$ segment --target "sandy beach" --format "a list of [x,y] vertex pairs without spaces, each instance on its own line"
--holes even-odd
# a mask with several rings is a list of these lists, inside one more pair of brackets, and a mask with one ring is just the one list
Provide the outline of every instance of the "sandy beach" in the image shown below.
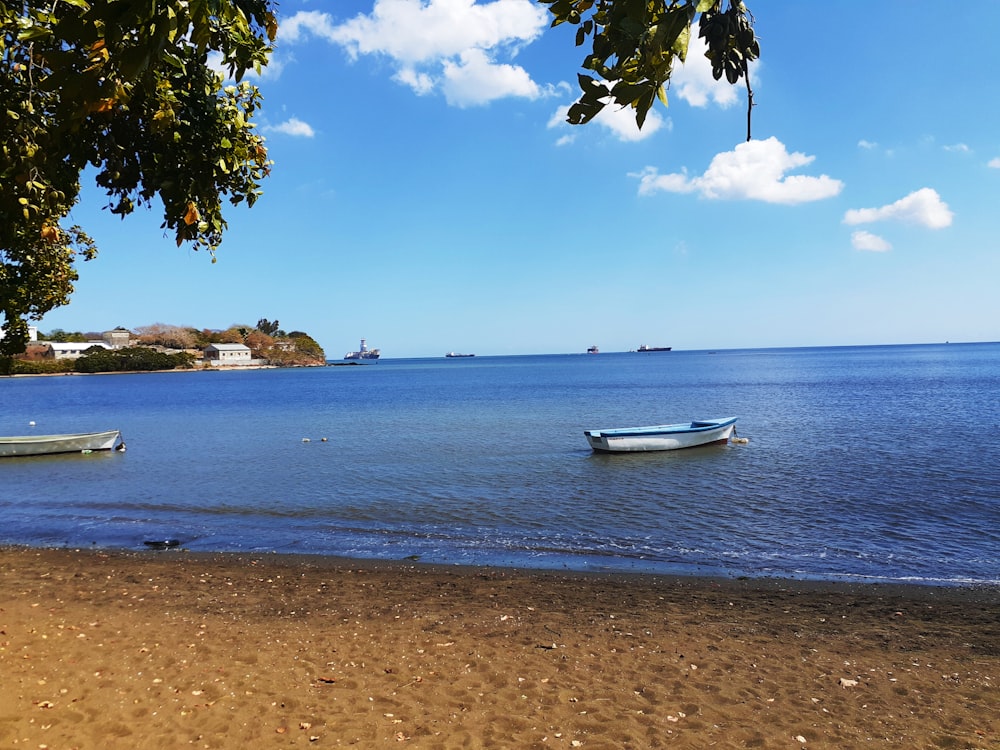
[[174,550],[137,552],[0,549],[0,748],[100,748],[401,747],[428,748],[998,748],[1000,740],[1000,590],[968,589],[534,572],[279,556],[207,555]]

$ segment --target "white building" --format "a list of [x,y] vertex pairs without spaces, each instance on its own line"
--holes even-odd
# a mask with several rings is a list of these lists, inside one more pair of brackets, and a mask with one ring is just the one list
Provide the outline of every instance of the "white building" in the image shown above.
[[131,332],[126,329],[120,327],[113,330],[104,332],[101,339],[115,349],[127,348],[130,344]]
[[88,341],[86,342],[47,342],[51,347],[52,352],[55,359],[74,359],[79,357],[87,350],[93,347],[97,347],[110,350],[114,347],[103,341]]
[[[29,342],[37,342],[37,335],[38,331],[37,326],[29,325],[28,328],[28,338]],[[5,337],[5,330],[0,326],[0,341]]]
[[[55,359],[74,359],[79,357],[88,349],[95,346],[108,350],[124,348],[130,344],[130,332],[125,329],[119,328],[103,333],[101,340],[91,340],[84,342],[44,342],[50,345],[52,354]],[[38,326],[28,325],[29,343],[38,342]],[[0,327],[0,339],[4,339],[4,331]]]
[[250,365],[252,362],[251,349],[243,344],[211,344],[204,349],[204,359],[214,366],[231,365]]

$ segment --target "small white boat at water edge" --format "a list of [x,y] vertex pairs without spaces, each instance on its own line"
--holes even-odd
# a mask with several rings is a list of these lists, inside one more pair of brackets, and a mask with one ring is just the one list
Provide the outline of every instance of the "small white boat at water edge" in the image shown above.
[[53,435],[21,436],[0,436],[0,457],[12,457],[113,450],[118,443],[118,450],[125,450],[119,429],[101,432]]
[[635,452],[671,450],[695,447],[715,443],[726,443],[734,432],[737,416],[719,419],[696,420],[689,423],[597,430],[585,430],[584,432],[592,449],[598,452]]

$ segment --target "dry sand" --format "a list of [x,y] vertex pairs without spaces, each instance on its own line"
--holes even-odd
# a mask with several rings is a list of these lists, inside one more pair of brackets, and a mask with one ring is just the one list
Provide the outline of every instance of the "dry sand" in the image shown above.
[[581,575],[272,556],[199,555],[178,551],[141,553],[3,548],[0,552],[0,748],[251,748],[264,747],[563,748],[1000,748],[1000,591],[677,578]]

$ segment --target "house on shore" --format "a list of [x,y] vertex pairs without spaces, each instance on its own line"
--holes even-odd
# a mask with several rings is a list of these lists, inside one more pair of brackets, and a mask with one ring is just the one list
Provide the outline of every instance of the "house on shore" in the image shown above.
[[103,341],[69,342],[47,342],[52,353],[53,359],[76,359],[83,355],[87,350],[96,347],[110,350],[114,348],[109,344]]
[[108,350],[119,350],[130,346],[132,333],[128,330],[120,327],[101,333],[101,339],[94,339],[83,342],[48,342],[54,359],[75,359],[81,356],[90,348],[96,347]]
[[[62,342],[38,341],[38,326],[28,326],[29,335],[26,352],[18,358],[34,360],[55,359],[75,359],[81,356],[90,348],[97,347],[107,350],[116,350],[129,347],[132,343],[132,333],[127,329],[119,327],[112,330],[103,332],[100,339],[95,338],[82,342]],[[0,329],[0,340],[4,337],[3,329]]]
[[102,340],[106,343],[113,349],[118,349],[130,347],[132,333],[127,329],[119,327],[109,331],[105,331],[102,335]]
[[254,364],[250,348],[243,344],[211,344],[204,349],[204,360],[212,366],[246,366]]

